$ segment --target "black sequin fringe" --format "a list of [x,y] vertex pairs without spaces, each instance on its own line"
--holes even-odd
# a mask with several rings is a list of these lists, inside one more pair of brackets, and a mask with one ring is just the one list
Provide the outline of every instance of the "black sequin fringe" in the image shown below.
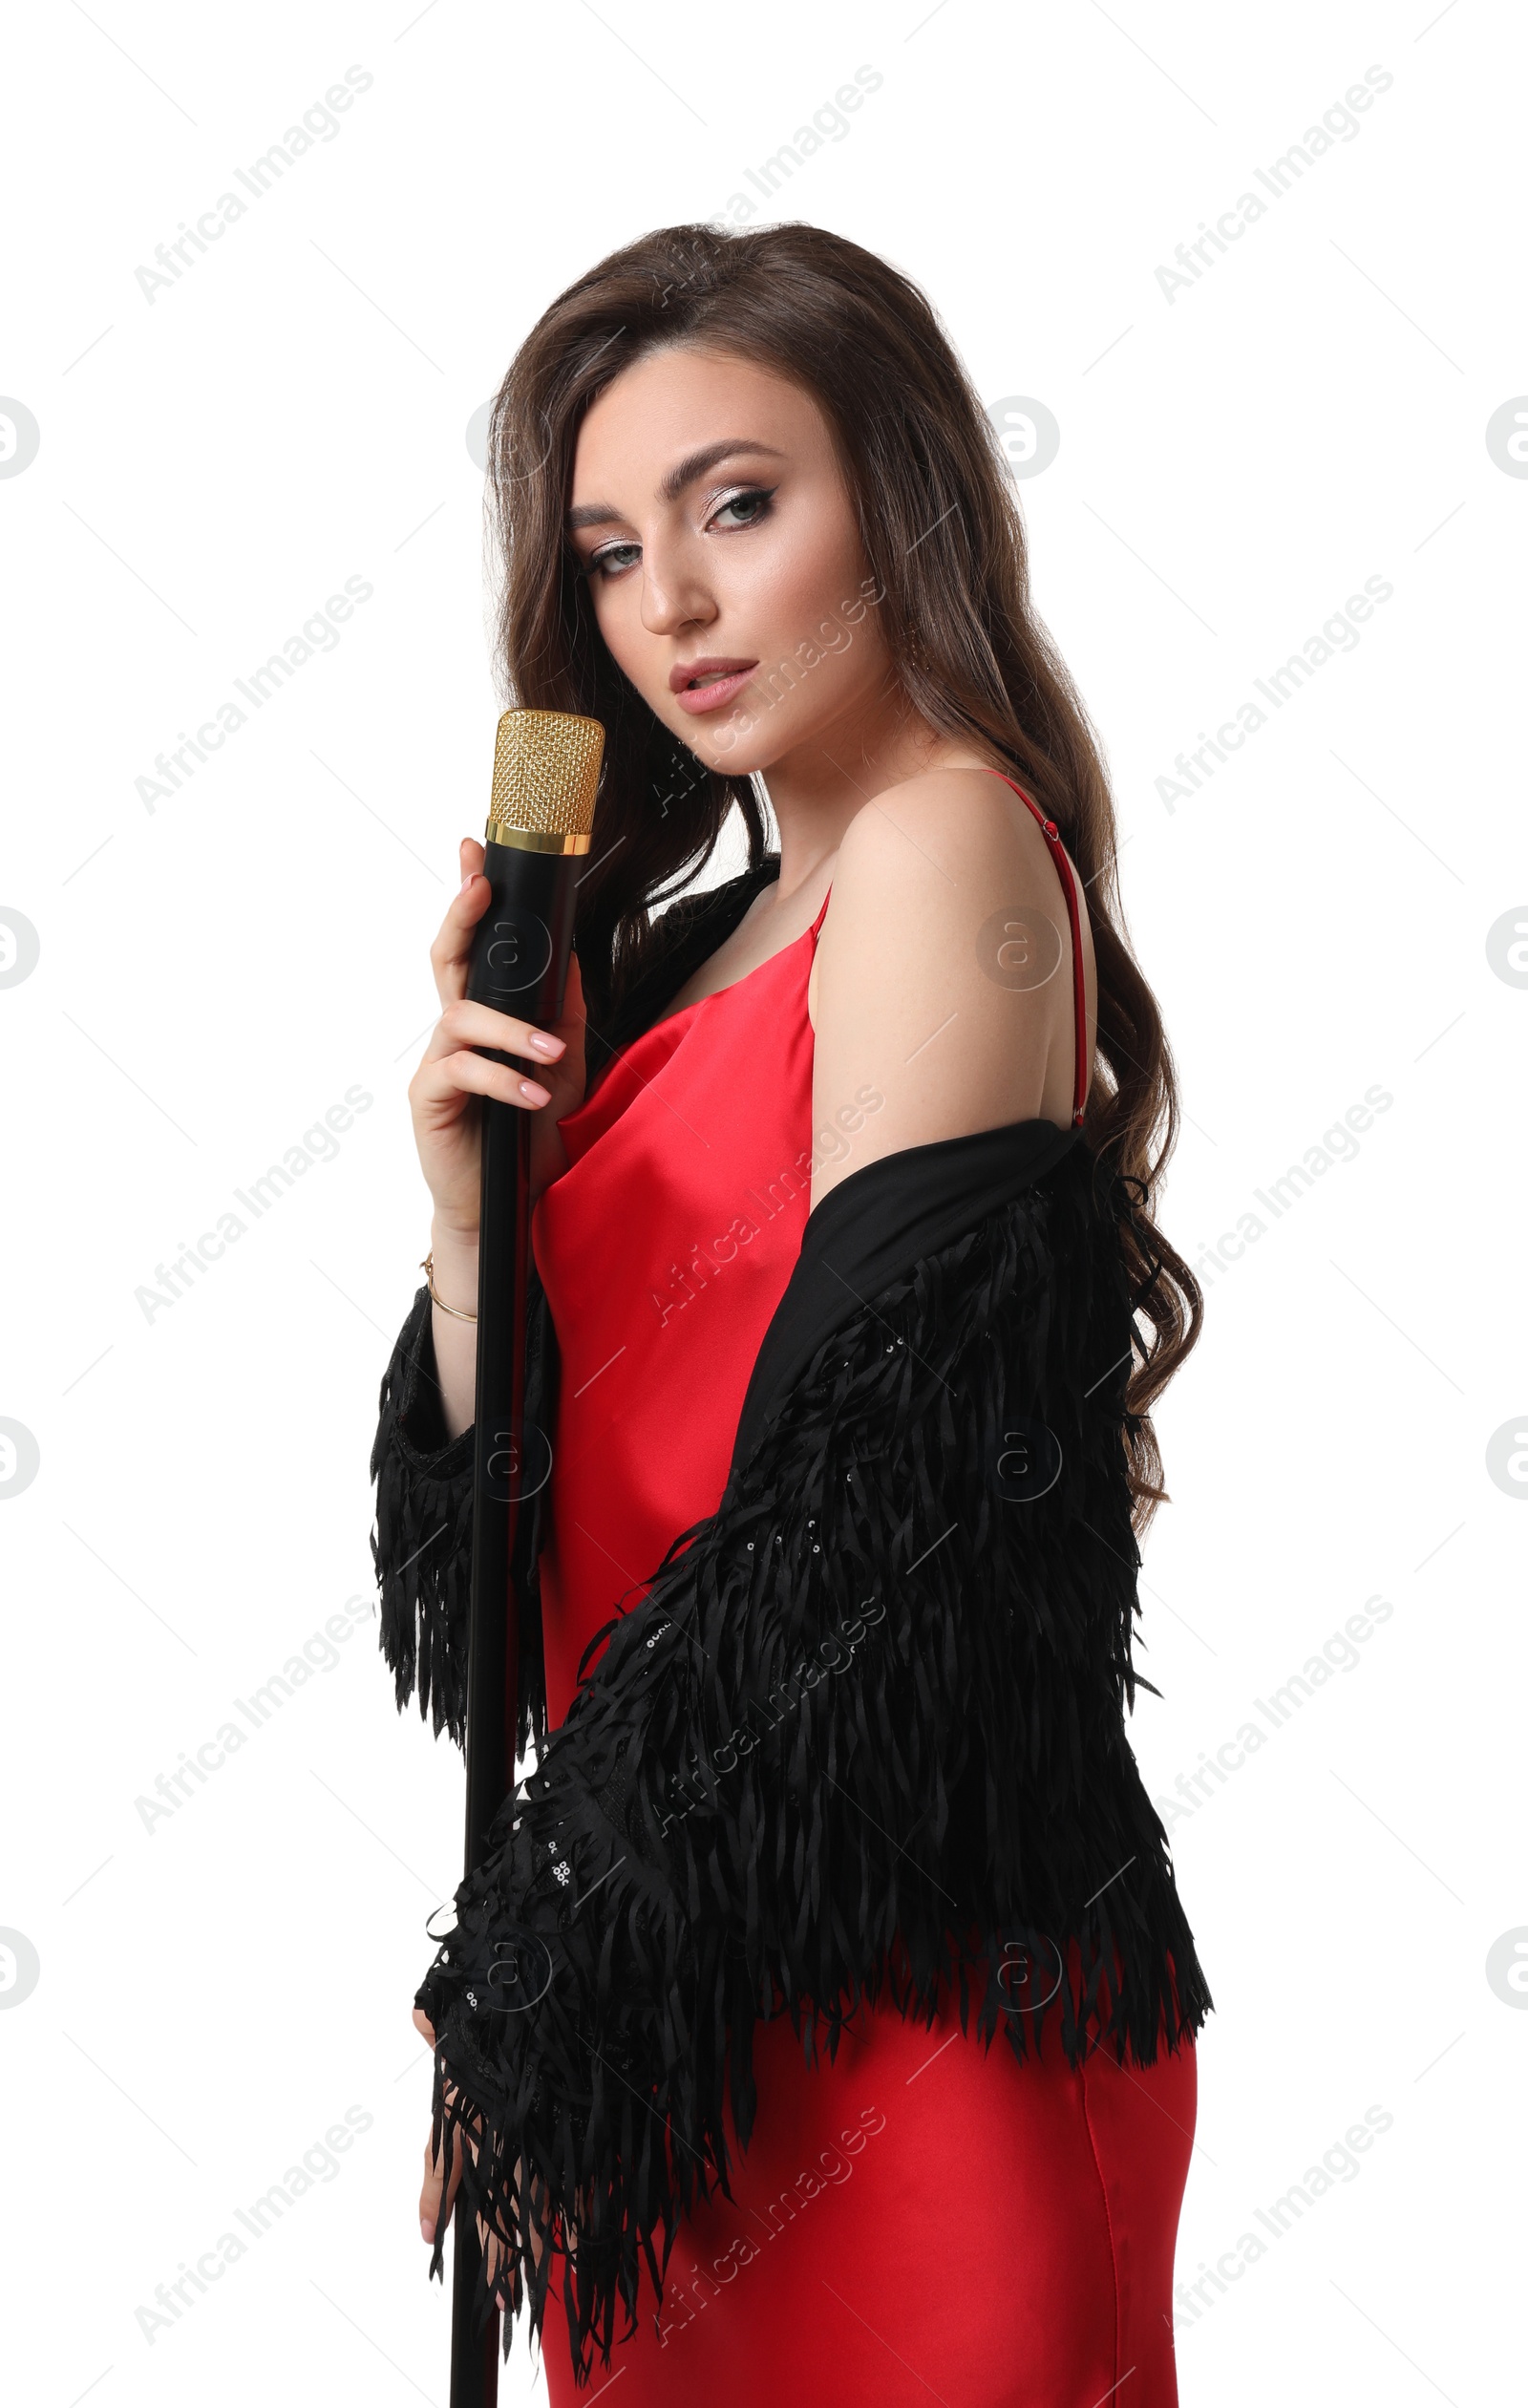
[[535,1771],[502,1806],[485,1865],[457,1890],[456,1923],[416,1995],[435,2029],[435,2137],[505,2255],[498,2297],[541,2333],[548,2285],[559,2278],[579,2381],[635,2326],[644,2267],[657,2306],[680,2218],[694,2201],[730,2188],[724,2099],[745,2150],[753,2119],[753,2026],[788,2012],[805,2050],[829,2049],[862,1998],[929,2022],[957,1981],[962,2029],[1006,2035],[1021,2061],[1053,2028],[1070,2063],[1105,2042],[1144,2065],[1199,2030],[1213,2003],[1123,1720],[1143,1679],[1132,1667],[1137,1561],[1122,1452],[1132,1316],[1114,1224],[1131,1200],[1079,1147],[1050,1176],[871,1299],[821,1347],[710,1516],[674,1539],[643,1601],[607,1626],[608,1642]]
[[[437,1737],[444,1728],[459,1749],[465,1747],[470,1604],[475,1430],[446,1440],[436,1389],[428,1289],[419,1289],[380,1384],[378,1423],[369,1467],[377,1491],[371,1550],[379,1589],[381,1652],[393,1675],[395,1701],[400,1714],[414,1694]],[[544,1494],[537,1494],[521,1507],[512,1565],[520,1606],[517,1754],[545,1744],[546,1722],[538,1563],[543,1534]],[[528,1421],[549,1430],[555,1389],[555,1352],[543,1292],[534,1275],[529,1288],[525,1410]]]

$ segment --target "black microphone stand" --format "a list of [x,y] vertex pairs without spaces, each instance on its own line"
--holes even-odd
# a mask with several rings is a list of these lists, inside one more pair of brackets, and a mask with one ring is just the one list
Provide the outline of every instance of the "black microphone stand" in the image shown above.
[[[466,1716],[465,1873],[469,1876],[486,1860],[490,1826],[515,1781],[518,1711],[519,1609],[513,1567],[521,1509],[550,1470],[549,1434],[526,1431],[524,1405],[531,1219],[529,1111],[486,1097],[480,1100],[481,1157],[473,1528]],[[506,828],[491,817],[482,869],[494,893],[475,934],[467,996],[544,1028],[562,1018],[577,897],[576,855],[563,841]],[[455,2206],[450,2408],[497,2408],[501,2311],[485,2294],[482,2248],[462,2184]],[[553,720],[593,745],[594,776],[604,734],[584,721],[528,712],[506,714],[500,724],[495,787],[516,744],[534,747]],[[527,1076],[541,1065],[484,1048],[486,1057]]]
[[[486,1858],[489,1826],[515,1779],[519,1614],[511,1569],[522,1497],[517,1473],[523,1460],[523,1398],[530,1214],[528,1115],[493,1098],[481,1099],[481,1165],[473,1532],[466,1727],[465,1872],[471,1874]],[[482,2245],[462,2190],[454,2218],[451,2408],[497,2408],[500,2313],[494,2306],[481,2323]],[[526,1072],[531,1066],[496,1052],[488,1057]]]

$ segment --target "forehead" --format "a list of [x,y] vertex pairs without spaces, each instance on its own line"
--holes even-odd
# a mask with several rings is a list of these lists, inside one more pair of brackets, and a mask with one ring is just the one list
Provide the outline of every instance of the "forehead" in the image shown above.
[[802,461],[832,455],[828,426],[813,394],[767,365],[729,354],[678,347],[646,356],[623,372],[590,407],[580,428],[574,458],[572,502],[650,500],[662,476],[683,456],[726,437],[754,439]]

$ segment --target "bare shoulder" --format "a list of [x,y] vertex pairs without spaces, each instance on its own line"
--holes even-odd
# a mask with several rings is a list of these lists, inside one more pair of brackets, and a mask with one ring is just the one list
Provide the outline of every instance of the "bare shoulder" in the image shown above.
[[988,890],[985,882],[1028,878],[1044,893],[1044,879],[1056,880],[1046,841],[1033,813],[1002,777],[975,767],[947,767],[926,771],[869,799],[850,823],[838,850],[833,887],[835,905],[846,894],[893,892],[906,883],[924,893],[931,878],[952,903],[961,888]]
[[[886,1153],[1029,1119],[1071,1119],[1073,1043],[1072,938],[1066,900],[1055,860],[1031,810],[1001,777],[975,767],[944,767],[919,775],[867,800],[841,839],[814,968],[816,1204],[841,1176]],[[1079,886],[1084,974],[1093,1012],[1093,952]]]

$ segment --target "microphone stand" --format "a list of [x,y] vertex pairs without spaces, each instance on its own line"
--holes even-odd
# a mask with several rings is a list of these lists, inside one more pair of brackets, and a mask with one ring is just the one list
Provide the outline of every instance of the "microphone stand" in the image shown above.
[[[465,1874],[470,1877],[487,1858],[490,1826],[515,1780],[518,1705],[519,1607],[513,1569],[521,1506],[549,1471],[550,1439],[536,1433],[547,1465],[527,1466],[524,1396],[531,1224],[529,1111],[485,1097],[480,1101],[481,1156],[473,1525],[466,1711]],[[604,730],[570,714],[514,710],[500,718],[483,867],[493,897],[476,931],[467,985],[468,997],[543,1027],[561,1019],[576,907],[578,857],[587,848]],[[490,2300],[482,2322],[483,2250],[462,2184],[454,2206],[451,2408],[497,2408],[501,2311]],[[532,1076],[540,1064],[484,1048],[485,1057]]]
[[[470,1875],[486,1858],[489,1826],[515,1779],[519,1611],[511,1569],[521,1502],[518,1471],[523,1460],[524,1361],[530,1222],[528,1114],[487,1097],[481,1099],[481,1162],[473,1524],[466,1723],[465,1872]],[[451,2408],[497,2408],[500,2312],[491,2305],[486,2324],[479,2324],[483,2251],[475,2217],[465,2211],[463,2190],[454,2219]],[[487,1057],[526,1073],[532,1065],[495,1051]]]

